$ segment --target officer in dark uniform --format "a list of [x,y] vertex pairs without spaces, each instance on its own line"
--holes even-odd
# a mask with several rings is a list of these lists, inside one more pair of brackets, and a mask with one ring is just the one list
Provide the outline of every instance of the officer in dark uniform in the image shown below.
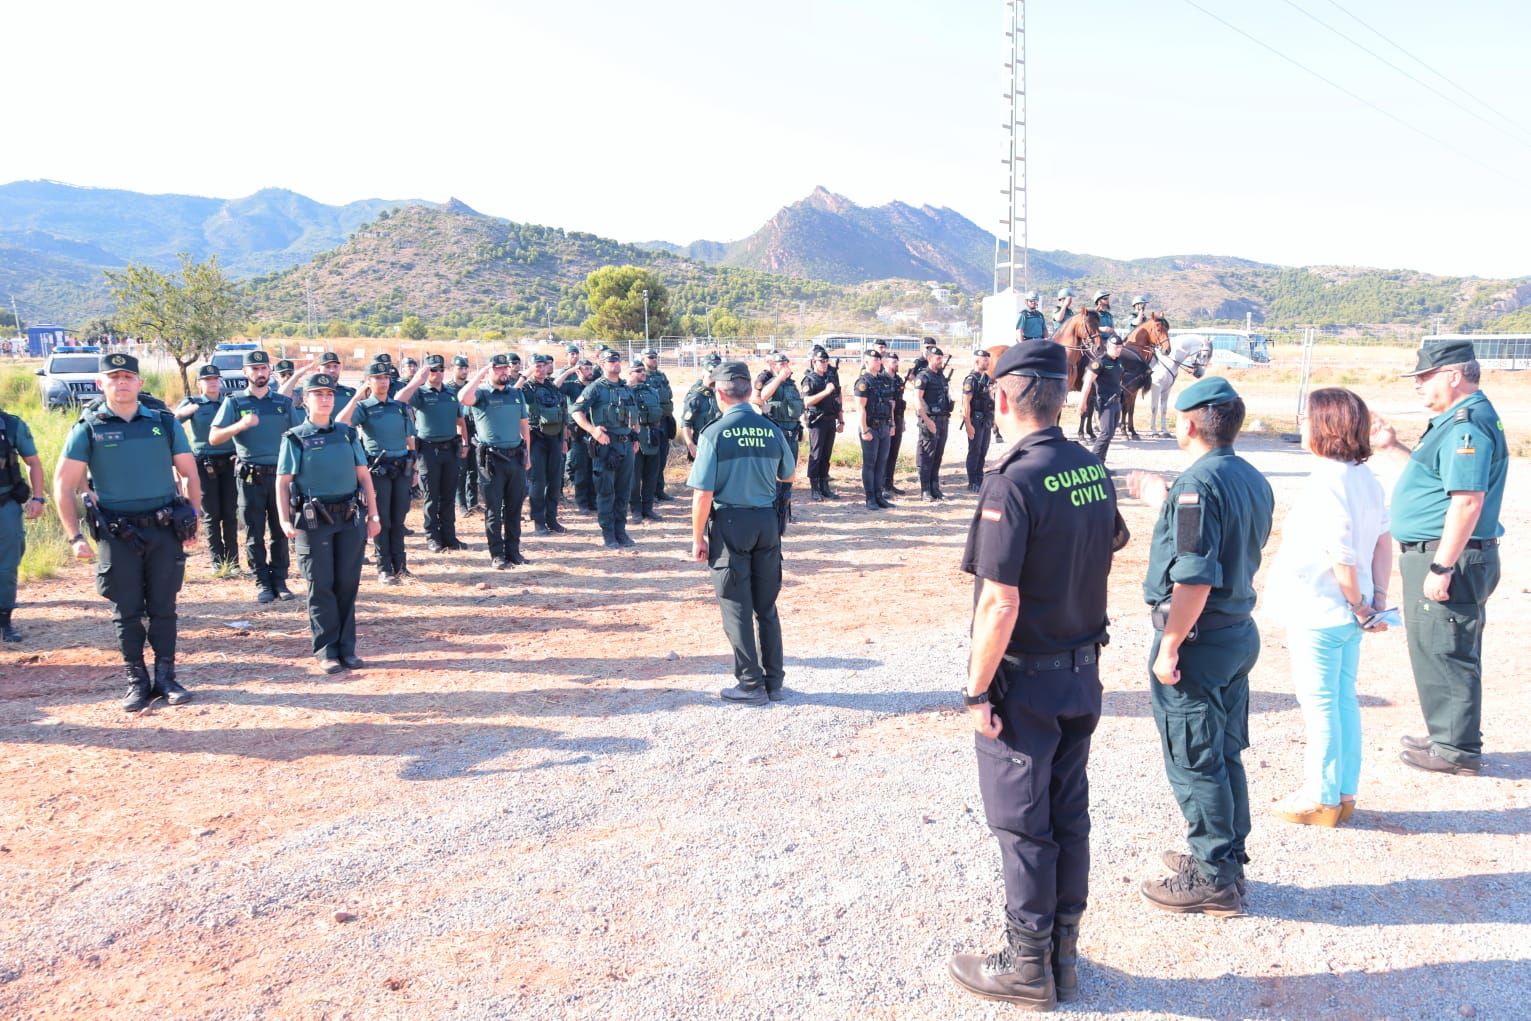
[[715,353],[707,356],[703,361],[702,374],[692,385],[686,394],[682,416],[683,437],[688,447],[688,456],[694,461],[700,434],[722,414],[716,398],[712,372],[721,362],[721,357]]
[[456,393],[445,383],[445,358],[440,355],[431,355],[426,358],[427,380],[410,398],[416,424],[416,449],[424,468],[424,528],[427,538],[427,548],[433,552],[467,549],[456,533],[456,496],[459,491],[463,460],[462,455],[467,446],[466,417]]
[[878,381],[883,385],[886,399],[892,408],[888,455],[881,486],[881,495],[886,501],[895,495],[904,495],[905,491],[896,485],[897,462],[906,428],[907,414],[906,387],[913,374],[912,370],[907,376],[901,372],[899,355],[895,351],[888,349],[886,342],[881,342],[884,361],[884,370]]
[[830,466],[836,434],[843,430],[843,402],[836,372],[831,365],[827,350],[820,346],[814,346],[812,353],[809,373],[804,376],[801,389],[807,411],[808,461],[807,471],[813,500],[839,498],[829,487]]
[[1402,761],[1411,767],[1433,773],[1476,775],[1481,768],[1482,647],[1487,602],[1500,581],[1501,516],[1509,459],[1503,421],[1480,387],[1481,369],[1470,340],[1423,344],[1411,373],[1417,393],[1433,417],[1413,452],[1399,443],[1391,426],[1374,415],[1373,457],[1390,462],[1400,471],[1390,509],[1392,534],[1399,542],[1407,647],[1428,735],[1403,737]]
[[[573,424],[572,407],[596,376],[594,365],[589,359],[579,359],[575,365],[575,374],[565,378],[560,387],[570,411],[569,472],[574,491],[574,504],[580,511],[595,512],[597,508],[590,439],[587,433]],[[569,345],[577,356],[578,345]]]
[[364,666],[356,654],[355,606],[366,539],[379,536],[382,526],[367,458],[355,429],[334,419],[336,380],[324,372],[311,376],[305,389],[306,420],[285,434],[279,457],[277,481],[284,533],[295,541],[300,569],[307,583],[306,603],[313,637],[313,653],[326,674]]
[[[803,417],[806,410],[806,402],[794,377],[790,358],[785,352],[777,351],[769,357],[769,367],[755,378],[756,407],[781,429],[792,449],[795,464],[800,457],[803,434]],[[790,493],[785,493],[782,498],[790,500]]]
[[941,501],[947,499],[940,487],[940,472],[949,430],[949,423],[954,404],[950,394],[949,381],[944,372],[945,360],[944,352],[938,347],[930,347],[926,355],[927,366],[916,376],[917,415],[920,425],[917,449],[917,464],[919,472],[922,501]]
[[1016,326],[1016,342],[1045,339],[1048,335],[1047,317],[1037,308],[1041,296],[1034,289],[1025,295],[1025,305],[1019,314]]
[[[479,509],[479,482],[476,468],[477,458],[477,441],[474,417],[465,411],[463,417],[467,443],[459,451],[461,461],[458,486],[456,494],[457,511],[466,516]],[[457,355],[452,358],[453,378],[446,382],[446,388],[461,403],[461,392],[469,377],[469,361],[464,355]]]
[[638,444],[629,499],[629,515],[632,523],[638,524],[645,520],[658,521],[662,519],[653,509],[663,465],[659,458],[663,433],[663,412],[658,392],[647,382],[647,367],[640,361],[628,368],[628,386],[637,400],[639,416],[635,434]]
[[643,353],[643,362],[646,372],[646,382],[658,395],[661,408],[660,439],[658,455],[659,471],[654,498],[661,503],[674,499],[666,492],[664,474],[668,461],[671,442],[677,436],[678,425],[675,415],[675,404],[672,384],[659,366],[659,351],[651,347]]
[[[25,551],[26,538],[23,519],[37,519],[43,512],[45,504],[43,472],[34,439],[27,424],[18,417],[0,411],[0,641],[21,642],[22,635],[12,622],[16,601],[19,566]],[[27,466],[26,477],[22,472],[23,463]]]
[[573,416],[577,425],[591,437],[591,451],[597,495],[597,512],[605,546],[611,548],[637,546],[626,530],[627,516],[637,444],[635,435],[639,414],[637,400],[622,378],[620,352],[608,350],[601,355],[604,376],[587,386],[573,407]]
[[966,469],[968,492],[979,492],[992,434],[996,421],[990,366],[991,356],[989,350],[980,348],[973,351],[975,367],[963,380],[963,421],[967,444]]
[[748,365],[728,361],[712,371],[723,414],[703,432],[687,484],[693,489],[692,530],[694,560],[708,564],[722,613],[724,629],[734,652],[735,686],[721,691],[722,699],[737,704],[763,705],[783,699],[784,659],[782,632],[776,604],[782,577],[780,522],[778,515],[780,485],[790,485],[795,472],[795,456],[778,426],[748,404],[751,389]]
[[[55,477],[56,510],[77,559],[98,559],[97,590],[114,605],[113,621],[129,682],[122,709],[136,713],[160,695],[172,706],[186,702],[191,694],[176,681],[177,596],[183,580],[186,550],[195,546],[200,487],[195,462],[185,435],[170,412],[150,409],[137,400],[142,387],[137,359],[121,352],[101,356],[98,383],[105,397],[102,408],[74,425],[66,439]],[[89,488],[98,502],[86,519],[98,546],[95,553],[77,530],[81,517],[76,496]],[[143,657],[146,639],[156,658],[152,682]],[[175,475],[184,480],[189,500],[181,499]]]
[[415,421],[408,405],[424,380],[424,373],[418,373],[394,396],[387,396],[393,383],[387,364],[374,361],[368,368],[369,380],[335,418],[338,423],[354,427],[363,445],[373,483],[381,526],[373,541],[373,555],[380,583],[395,585],[409,575],[404,539],[404,526],[410,508],[412,479],[409,466],[416,435]]
[[1155,634],[1150,652],[1152,708],[1160,736],[1167,776],[1188,824],[1189,855],[1168,852],[1163,859],[1176,873],[1167,879],[1145,881],[1141,893],[1155,906],[1169,911],[1235,915],[1243,913],[1243,872],[1250,821],[1247,781],[1240,753],[1248,746],[1249,676],[1261,651],[1259,635],[1251,614],[1257,598],[1252,584],[1272,523],[1274,497],[1265,476],[1234,453],[1233,444],[1244,421],[1244,403],[1224,377],[1208,377],[1187,387],[1176,400],[1178,444],[1197,459],[1168,486],[1160,476],[1135,471],[1129,478],[1129,491],[1151,503],[1162,499],[1150,550],[1143,595],[1151,607]]
[[1086,355],[1088,362],[1088,377],[1084,388],[1085,392],[1093,394],[1094,407],[1098,415],[1098,433],[1091,447],[1092,453],[1104,462],[1107,452],[1121,420],[1124,366],[1122,362],[1123,340],[1114,334],[1105,338],[1104,352],[1097,356]]
[[[530,508],[535,534],[545,535],[568,531],[557,519],[571,418],[565,396],[552,376],[553,356],[538,354],[533,356],[533,376],[525,391],[528,401],[530,450]],[[572,368],[565,370],[565,378],[573,373]]]
[[[520,550],[522,508],[525,502],[530,432],[526,394],[512,383],[511,356],[497,354],[466,383],[458,398],[475,419],[478,442],[477,467],[484,501],[486,537],[493,566],[501,570],[529,563]],[[481,386],[485,376],[492,373],[489,386]]]
[[202,516],[214,571],[226,570],[238,574],[238,504],[235,447],[232,439],[216,446],[209,441],[210,429],[222,403],[220,369],[208,363],[199,369],[196,383],[198,393],[185,399],[175,410],[176,419],[190,426],[190,446],[196,462],[200,479]]
[[862,479],[866,509],[875,510],[894,506],[883,494],[884,482],[888,472],[888,452],[892,431],[893,403],[890,390],[883,380],[883,355],[874,348],[864,352],[864,370],[854,385],[853,392],[860,409],[860,434],[862,453]]
[[[232,440],[236,449],[240,516],[245,528],[246,559],[256,579],[258,601],[263,604],[293,598],[286,584],[290,565],[288,541],[280,529],[280,519],[275,497],[276,464],[281,436],[298,422],[291,399],[270,389],[270,358],[263,349],[245,352],[243,373],[248,381],[247,389],[226,395],[209,429],[209,442],[216,447]],[[267,543],[268,528],[270,533],[269,558]]]
[[1086,770],[1091,740],[1103,706],[1098,657],[1107,640],[1107,580],[1113,553],[1127,542],[1126,528],[1116,510],[1114,489],[1099,460],[1065,438],[1055,423],[1067,392],[1067,351],[1057,344],[1020,344],[1003,353],[996,368],[997,416],[1016,443],[986,474],[964,550],[961,569],[975,576],[972,647],[964,696],[974,726],[980,790],[989,826],[1000,846],[1006,905],[1006,945],[991,956],[954,955],[949,972],[958,985],[980,996],[1046,1010],[1077,995],[1077,935],[1088,892],[1090,826]]

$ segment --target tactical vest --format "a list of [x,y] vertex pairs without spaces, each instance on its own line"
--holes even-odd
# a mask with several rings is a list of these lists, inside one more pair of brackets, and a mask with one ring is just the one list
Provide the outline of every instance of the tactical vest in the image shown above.
[[[174,431],[179,427],[172,413],[161,410],[147,416],[135,414],[131,420],[125,421],[103,407],[84,421],[90,450],[87,456],[87,466],[94,462],[96,452],[109,453],[113,461],[127,461],[134,466],[136,476],[141,480],[163,479],[165,484],[164,500],[166,504],[178,494],[174,481]],[[103,510],[113,510],[108,505]]]
[[943,373],[927,368],[918,376],[927,412],[934,417],[948,416],[953,408],[953,402],[949,392],[948,382]]
[[4,487],[4,492],[0,494],[0,505],[13,499],[21,503],[31,496],[29,481],[23,477],[20,466],[21,459],[12,437],[19,433],[20,420],[15,416],[0,411],[0,487]]
[[556,437],[562,435],[571,420],[567,402],[563,393],[549,382],[533,384],[530,388],[534,396],[534,400],[530,402],[530,407],[534,409],[537,427],[543,435]]
[[348,498],[356,492],[357,482],[354,446],[356,434],[352,427],[337,422],[330,429],[321,429],[308,421],[284,433],[284,440],[293,445],[298,467],[293,473],[293,487],[301,497],[328,502]]
[[867,398],[864,426],[869,428],[890,424],[893,411],[891,392],[881,379],[882,374],[863,373],[857,380],[857,396]]
[[799,426],[805,410],[804,400],[795,380],[787,379],[779,385],[769,400],[765,402],[764,409],[766,414],[772,421],[784,426]]
[[610,382],[603,379],[599,384],[606,394],[593,418],[593,424],[605,427],[610,436],[625,435],[637,429],[639,419],[639,410],[637,400],[631,390],[624,384]]
[[673,415],[673,390],[667,376],[661,369],[647,370],[647,385],[654,389],[659,399],[662,414],[668,416]]
[[1025,308],[1021,313],[1023,340],[1042,339],[1045,335],[1046,318],[1041,311]]
[[[842,407],[841,394],[837,385],[835,391],[812,406],[807,408],[810,424],[815,424],[825,419],[838,417]],[[826,389],[832,378],[828,374],[822,375],[811,372],[804,377],[804,387],[812,396]]]
[[995,408],[992,392],[992,380],[987,373],[975,371],[967,376],[964,383],[964,392],[969,395],[970,418],[977,424],[987,424],[992,422]]
[[717,404],[714,392],[707,389],[700,380],[693,384],[686,396],[683,414],[683,424],[694,431],[698,435],[721,416],[721,410]]

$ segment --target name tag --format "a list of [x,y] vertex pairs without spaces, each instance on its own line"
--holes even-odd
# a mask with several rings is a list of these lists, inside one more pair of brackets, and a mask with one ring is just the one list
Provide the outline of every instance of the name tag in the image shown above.
[[112,430],[98,430],[96,433],[96,439],[104,443],[121,443],[125,438],[124,430],[118,429]]
[[327,445],[329,437],[319,434],[307,436],[302,438],[302,448],[306,450],[321,448]]

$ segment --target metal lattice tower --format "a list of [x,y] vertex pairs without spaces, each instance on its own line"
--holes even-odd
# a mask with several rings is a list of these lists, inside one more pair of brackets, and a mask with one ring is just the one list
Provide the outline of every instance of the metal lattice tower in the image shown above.
[[1007,135],[1007,155],[1002,161],[1006,168],[1005,187],[1000,190],[1006,204],[996,237],[994,268],[994,292],[998,293],[1006,288],[1016,289],[1018,281],[1029,289],[1029,248],[1027,234],[1026,158],[1025,21],[1024,0],[1006,0],[1006,18],[1007,59],[1004,66],[1007,88],[1003,96],[1008,114],[1004,128]]

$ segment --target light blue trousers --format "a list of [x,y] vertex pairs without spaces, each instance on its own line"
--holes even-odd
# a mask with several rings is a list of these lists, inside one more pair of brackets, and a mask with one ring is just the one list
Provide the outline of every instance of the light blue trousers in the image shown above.
[[1295,693],[1306,723],[1306,751],[1302,796],[1315,804],[1338,805],[1342,796],[1354,796],[1358,786],[1362,756],[1360,712],[1356,690],[1360,648],[1364,633],[1356,622],[1332,627],[1313,629],[1290,628],[1287,635]]

